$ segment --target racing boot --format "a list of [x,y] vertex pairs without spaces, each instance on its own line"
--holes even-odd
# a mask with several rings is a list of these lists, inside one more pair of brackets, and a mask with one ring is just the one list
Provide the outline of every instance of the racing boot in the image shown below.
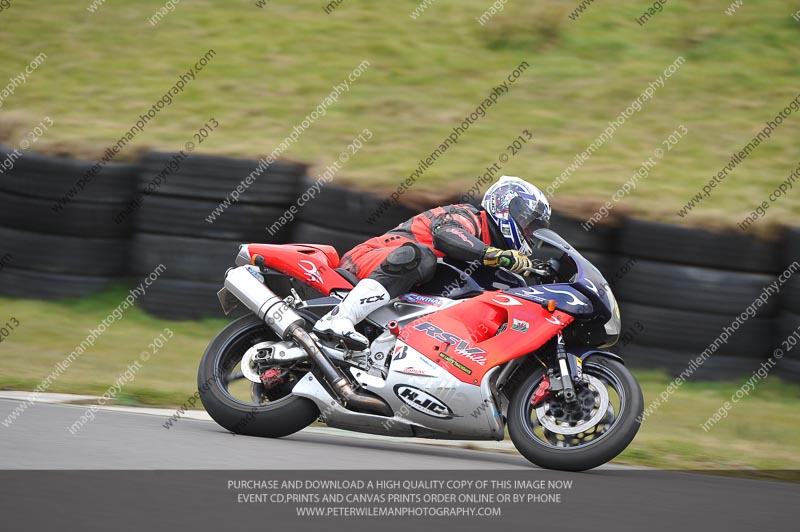
[[375,310],[386,304],[390,299],[389,294],[382,284],[373,279],[367,278],[361,280],[333,310],[318,320],[314,327],[313,331],[322,337],[332,337],[340,339],[349,347],[357,351],[363,351],[368,347],[369,343],[368,339],[354,329],[354,325],[358,323]]

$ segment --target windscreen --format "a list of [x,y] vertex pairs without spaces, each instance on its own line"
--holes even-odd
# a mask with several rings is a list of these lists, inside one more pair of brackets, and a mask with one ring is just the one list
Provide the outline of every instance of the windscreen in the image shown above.
[[537,229],[531,236],[555,247],[567,254],[576,266],[576,274],[568,281],[588,296],[599,300],[604,306],[609,318],[616,311],[616,302],[606,280],[596,267],[560,236],[550,229]]

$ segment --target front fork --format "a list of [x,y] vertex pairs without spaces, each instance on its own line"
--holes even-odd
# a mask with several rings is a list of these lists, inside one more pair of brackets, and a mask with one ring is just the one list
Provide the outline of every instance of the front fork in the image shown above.
[[573,382],[573,377],[572,372],[569,367],[568,358],[565,347],[562,331],[558,331],[556,349],[556,358],[560,373],[560,380],[562,385],[564,397],[567,403],[572,403],[576,401],[576,395]]
[[547,398],[558,392],[563,392],[564,398],[567,403],[574,403],[577,399],[574,383],[582,378],[582,359],[577,356],[566,352],[563,335],[561,331],[557,332],[556,352],[556,363],[558,366],[560,376],[557,380],[552,378],[553,373],[551,368],[543,378],[532,398],[532,403],[534,407],[538,407]]

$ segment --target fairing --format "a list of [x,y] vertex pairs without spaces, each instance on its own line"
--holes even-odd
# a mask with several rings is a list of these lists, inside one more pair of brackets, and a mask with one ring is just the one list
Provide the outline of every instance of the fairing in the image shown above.
[[[478,386],[490,370],[524,354],[533,352],[556,335],[558,331],[572,322],[574,318],[567,313],[557,310],[551,314],[539,304],[496,291],[485,293],[456,305],[416,320],[403,327],[399,338],[462,382]],[[498,330],[505,323],[509,324],[498,335]]]
[[272,269],[303,282],[312,288],[325,295],[329,295],[332,290],[340,289],[351,290],[353,285],[333,269],[339,265],[339,256],[332,246],[322,245],[290,244],[283,245],[261,244],[249,244],[243,246],[239,256],[249,256],[251,261],[257,255],[264,257],[266,266]]

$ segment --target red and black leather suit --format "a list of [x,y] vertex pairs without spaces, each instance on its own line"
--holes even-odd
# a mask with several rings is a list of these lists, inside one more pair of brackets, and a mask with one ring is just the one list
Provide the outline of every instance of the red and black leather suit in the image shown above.
[[455,204],[428,210],[399,225],[383,235],[375,237],[355,247],[343,256],[340,265],[361,279],[369,277],[381,283],[393,298],[410,291],[413,286],[430,281],[435,273],[437,257],[448,257],[467,262],[482,260],[488,247],[506,249],[507,245],[497,226],[485,210],[468,204]]

